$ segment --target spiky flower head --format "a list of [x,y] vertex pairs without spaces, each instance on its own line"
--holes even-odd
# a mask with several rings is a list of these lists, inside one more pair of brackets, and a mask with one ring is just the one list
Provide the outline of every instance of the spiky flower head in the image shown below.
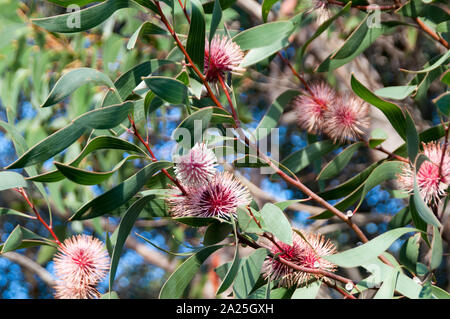
[[178,158],[175,170],[176,177],[180,180],[183,185],[196,187],[202,185],[203,185],[212,179],[216,173],[217,159],[213,151],[207,147],[207,145],[203,143],[197,143],[189,152],[189,153]]
[[[428,144],[423,143],[423,153],[429,160],[424,161],[417,172],[417,182],[421,195],[427,203],[438,203],[442,197],[446,195],[446,191],[450,184],[450,151],[447,149],[444,154],[443,148],[439,143],[433,142],[426,143]],[[413,192],[414,186],[414,169],[411,165],[405,164],[402,171],[397,180],[400,188],[408,192]],[[440,169],[441,161],[442,159],[442,166]]]
[[58,283],[56,286],[56,293],[55,297],[61,296],[69,298],[90,297],[96,296],[95,287],[98,282],[104,278],[109,269],[109,257],[103,243],[94,237],[83,234],[66,239],[62,244],[54,258],[54,263],[55,273],[58,278]]
[[367,104],[352,94],[345,94],[335,100],[335,103],[331,105],[325,114],[325,121],[326,125],[324,130],[327,135],[336,142],[338,141],[343,142],[359,138],[369,126],[369,116],[368,118],[369,109]]
[[251,201],[251,197],[248,189],[237,180],[229,172],[222,172],[216,174],[210,182],[198,188],[191,187],[187,190],[187,194],[183,196],[173,196],[168,199],[171,212],[174,217],[213,217],[227,219],[236,214],[237,206],[248,205]]
[[336,95],[334,90],[324,82],[309,85],[309,91],[294,98],[293,103],[293,107],[296,113],[299,124],[301,128],[306,130],[311,133],[318,133],[322,131],[324,127],[324,116],[327,109],[334,103]]
[[211,41],[211,43],[206,39],[205,44],[204,72],[207,82],[217,82],[219,77],[225,77],[226,72],[230,72],[240,74],[246,70],[240,66],[240,65],[244,58],[244,54],[239,45],[232,41],[230,38],[216,34]]
[[314,6],[313,10],[316,12],[317,18],[316,22],[320,25],[332,17],[332,13],[329,9],[328,4],[328,2],[323,0],[313,0]]
[[[279,240],[275,239],[276,244],[272,242],[268,241],[264,243],[273,255],[277,256],[298,266],[311,269],[319,269],[332,272],[336,270],[336,265],[320,257],[335,254],[336,250],[334,244],[330,241],[325,239],[322,235],[306,232],[302,232],[303,237],[295,232],[293,234],[293,244],[289,245]],[[306,282],[313,277],[320,278],[321,274],[314,274],[294,269],[284,264],[275,258],[268,256],[264,261],[262,270],[264,279],[270,277],[271,280],[279,280],[279,286],[288,287],[297,286]]]

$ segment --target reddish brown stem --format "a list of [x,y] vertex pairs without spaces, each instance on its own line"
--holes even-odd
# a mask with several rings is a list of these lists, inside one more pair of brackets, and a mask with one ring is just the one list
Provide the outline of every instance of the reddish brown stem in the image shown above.
[[186,8],[183,4],[181,0],[178,0],[179,3],[181,7],[188,22],[190,25],[191,21],[190,18],[187,12]]
[[23,188],[18,188],[20,189],[16,189],[22,196],[26,201],[30,207],[33,211],[37,219],[48,230],[54,239],[55,242],[60,246],[62,246],[62,244],[54,232],[51,226],[46,223],[41,216]]
[[[142,137],[138,131],[134,121],[129,114],[128,117],[133,129],[133,133],[146,148],[149,153],[153,162],[157,161],[157,159],[150,147],[149,143],[146,142]],[[161,171],[179,188],[183,195],[186,195],[187,193],[185,189],[178,180],[170,175],[166,169],[162,169]]]
[[[374,4],[368,5],[353,5],[352,3],[351,7],[354,8],[361,10],[368,11],[374,10],[389,11],[398,9],[398,8],[402,5],[397,2],[395,4],[391,5],[378,5]],[[327,0],[327,3],[341,6],[345,6],[347,3],[335,0]]]
[[413,19],[414,20],[422,30],[426,33],[432,38],[440,43],[445,47],[448,49],[450,49],[449,43],[444,39],[441,37],[431,29],[417,17]]
[[230,96],[228,90],[222,77],[222,76],[219,75],[218,78],[222,88],[226,96],[231,109],[233,118],[235,122],[235,127],[240,127],[240,121],[236,110],[234,106]]

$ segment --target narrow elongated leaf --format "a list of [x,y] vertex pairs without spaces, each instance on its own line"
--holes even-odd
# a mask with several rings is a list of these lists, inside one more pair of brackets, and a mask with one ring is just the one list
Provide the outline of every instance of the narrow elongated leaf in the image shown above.
[[408,154],[408,158],[413,159],[415,159],[419,151],[419,137],[416,128],[415,124],[408,110],[405,111],[406,121],[406,141]]
[[222,10],[221,5],[219,0],[215,0],[214,2],[214,6],[213,10],[212,15],[210,26],[209,41],[211,42],[220,23],[222,19]]
[[415,162],[414,186],[413,191],[413,198],[416,210],[420,217],[427,223],[439,228],[441,224],[432,211],[426,204],[423,199],[418,186],[417,181],[417,172],[424,161],[429,160],[423,154],[419,154]]
[[262,7],[262,17],[264,22],[267,22],[267,19],[271,9],[274,4],[280,0],[264,0],[261,7]]
[[0,246],[0,254],[1,254],[23,248],[42,245],[47,245],[57,247],[56,243],[53,242],[43,237],[38,235],[24,227],[17,225],[14,229],[10,234],[4,244]]
[[433,239],[431,249],[432,247],[432,251],[430,263],[430,270],[433,270],[438,268],[442,262],[443,256],[443,247],[441,235],[438,228],[437,227],[433,227]]
[[442,94],[433,100],[433,103],[436,104],[437,107],[440,113],[445,116],[449,117],[450,115],[450,92],[447,92]]
[[129,113],[133,110],[134,106],[133,102],[128,101],[124,103],[120,104],[113,105],[90,111],[84,114],[73,120],[73,123],[78,126],[83,126],[87,128],[94,129],[110,129],[115,127],[124,121],[127,117]]
[[317,180],[322,180],[329,179],[337,175],[341,171],[343,170],[360,147],[364,146],[364,142],[359,142],[353,144],[349,146],[339,154],[322,169],[317,178]]
[[436,61],[431,65],[419,71],[402,70],[405,71],[406,71],[410,73],[427,73],[434,70],[440,66],[450,58],[450,50],[449,50],[444,54]]
[[13,215],[28,218],[34,218],[34,216],[31,216],[27,214],[20,212],[10,208],[0,207],[0,216],[5,215]]
[[205,18],[202,6],[199,0],[191,0],[192,11],[190,28],[186,44],[186,50],[194,63],[197,65],[201,72],[203,72],[204,65],[205,47]]
[[26,188],[27,184],[23,176],[15,172],[4,171],[0,171],[0,191],[13,188],[20,188],[22,187]]
[[136,220],[141,212],[148,203],[156,197],[155,195],[148,195],[150,196],[145,196],[139,199],[133,203],[124,215],[119,225],[119,228],[111,259],[110,275],[109,280],[109,290],[111,291],[116,273],[117,268],[122,250],[124,244]]
[[224,246],[222,245],[208,246],[197,252],[190,257],[181,265],[172,274],[165,283],[162,288],[159,297],[161,299],[177,299],[183,296],[185,290],[188,286],[194,276],[198,271],[200,267],[207,258],[213,253]]
[[46,100],[40,107],[46,107],[51,106],[62,101],[77,89],[82,86],[87,84],[104,85],[110,88],[114,88],[115,87],[113,83],[109,77],[105,74],[95,69],[87,68],[79,68],[70,71],[62,75],[60,79],[56,83]]
[[7,169],[13,169],[26,167],[43,162],[65,149],[77,140],[87,129],[87,128],[72,122],[63,128],[57,131],[31,148],[27,151],[13,163],[8,166]]
[[303,287],[297,288],[293,294],[291,298],[294,299],[315,299],[319,291],[322,282],[321,280],[317,280]]
[[290,43],[287,37],[285,39],[284,37],[274,41],[270,44],[266,46],[254,48],[248,51],[243,60],[240,66],[243,67],[248,67],[261,61],[271,56],[281,50],[287,47]]
[[99,4],[83,9],[79,11],[75,11],[64,14],[51,17],[36,19],[32,19],[33,23],[51,32],[66,33],[74,33],[84,31],[92,28],[100,24],[110,17],[115,11],[123,8],[134,7],[135,5],[133,1],[129,0],[107,0]]
[[351,85],[354,92],[361,98],[371,104],[380,109],[400,136],[404,139],[406,139],[406,130],[405,117],[400,107],[395,104],[383,100],[374,94],[366,88],[352,75],[351,81]]
[[230,224],[225,222],[215,221],[211,224],[210,224],[205,233],[204,237],[203,244],[207,246],[216,244],[220,242],[226,238],[232,231],[234,227]]
[[188,150],[194,146],[196,142],[200,141],[204,130],[208,127],[212,117],[213,113],[213,107],[206,107],[199,110],[193,113],[183,120],[177,128],[173,131],[172,135],[175,141],[183,146],[183,150]]
[[399,253],[399,259],[404,266],[413,273],[415,273],[419,254],[420,235],[416,233],[416,235],[410,237],[402,246]]
[[399,272],[394,270],[395,271],[391,271],[387,277],[383,282],[383,283],[377,292],[374,297],[374,299],[391,299],[393,298]]
[[186,104],[188,95],[188,89],[186,85],[180,81],[168,77],[156,76],[150,77],[144,77],[143,79],[151,91],[162,99],[170,103],[175,104]]
[[127,44],[127,48],[128,50],[132,50],[135,46],[136,43],[139,38],[145,35],[168,35],[168,32],[160,27],[150,22],[146,21],[136,30],[130,38]]
[[[209,14],[213,13],[214,8],[215,0],[207,0],[205,1],[201,1],[203,2],[202,5],[205,13]],[[237,0],[220,0],[220,5],[223,11],[224,10],[228,8],[233,5],[236,1]]]
[[233,218],[232,221],[235,238],[235,252],[233,260],[231,265],[228,271],[223,279],[221,284],[216,293],[216,295],[218,295],[222,293],[228,289],[232,284],[235,279],[237,274],[239,270],[240,263],[239,254],[239,246],[236,225],[236,224]]
[[[63,164],[72,167],[77,167],[87,155],[97,150],[105,149],[112,150],[110,149],[122,150],[133,153],[137,153],[141,155],[146,155],[145,151],[140,148],[134,144],[116,137],[108,136],[99,136],[89,141],[89,142],[82,151],[73,161],[68,164]],[[50,183],[59,181],[64,179],[64,175],[58,170],[55,170],[50,172],[39,175],[29,177],[27,180]]]
[[272,22],[253,27],[241,32],[234,37],[233,41],[238,44],[243,51],[249,50],[251,49],[265,47],[273,45],[274,42],[277,42],[290,36],[290,35],[294,30],[294,24],[290,21],[278,21],[276,22]]
[[160,161],[149,164],[140,170],[140,171],[126,180],[99,196],[83,205],[69,220],[78,220],[89,219],[106,214],[122,205],[132,198],[145,184],[151,176],[160,170],[168,168],[174,165],[170,162],[164,161]]
[[406,228],[400,228],[389,231],[382,234],[362,245],[334,255],[327,256],[323,256],[323,258],[337,265],[345,268],[356,267],[366,264],[380,255],[386,250],[401,236],[407,233],[417,231],[416,229],[404,227]]
[[257,281],[260,276],[262,266],[265,259],[267,255],[267,250],[263,248],[259,248],[253,252],[250,256],[242,259],[240,268],[236,278],[233,287],[236,297],[240,299],[247,298],[254,288]]
[[374,93],[378,96],[385,98],[393,99],[398,100],[402,100],[406,98],[414,92],[416,91],[417,87],[416,85],[410,85],[408,86],[396,86],[386,87],[376,90]]

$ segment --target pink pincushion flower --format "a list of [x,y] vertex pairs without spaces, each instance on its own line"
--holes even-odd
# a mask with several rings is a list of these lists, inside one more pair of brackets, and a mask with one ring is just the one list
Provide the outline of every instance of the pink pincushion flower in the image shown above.
[[213,217],[227,219],[236,214],[237,207],[250,204],[251,200],[250,194],[246,187],[239,182],[229,172],[223,172],[215,175],[213,179],[208,183],[198,188],[191,187],[187,190],[187,194],[183,196],[174,196],[169,198],[169,206],[174,217]]
[[54,288],[56,293],[54,295],[56,299],[96,299],[100,297],[100,294],[96,288],[92,286],[86,285],[78,285],[71,283],[66,283],[58,280]]
[[316,11],[317,17],[317,23],[320,25],[332,17],[332,14],[328,7],[328,2],[323,0],[313,0],[314,6],[313,10]]
[[72,292],[72,297],[76,298],[80,296],[95,296],[94,288],[97,283],[104,278],[109,268],[109,257],[103,244],[100,240],[84,234],[71,237],[65,240],[54,258],[54,263],[55,273],[58,278],[57,291],[57,296],[70,296]]
[[310,92],[306,92],[302,95],[297,96],[293,101],[293,106],[297,116],[298,122],[301,128],[306,130],[311,133],[317,133],[323,130],[324,126],[324,115],[329,106],[333,105],[336,97],[335,91],[325,83],[322,82],[317,84],[311,84],[309,88]]
[[207,81],[212,82],[217,82],[219,77],[225,77],[226,72],[230,72],[239,74],[245,71],[240,65],[244,58],[244,54],[240,47],[230,39],[225,36],[215,35],[210,43],[206,39],[205,44],[204,73]]
[[[417,182],[421,195],[427,203],[438,203],[445,194],[450,182],[450,152],[447,148],[442,163],[442,168],[440,169],[441,162],[443,153],[443,149],[440,144],[434,142],[426,143],[428,144],[423,143],[423,154],[428,157],[429,161],[424,161],[421,165],[417,173]],[[398,183],[401,189],[412,193],[414,186],[414,168],[410,165],[405,164],[402,172],[398,177]]]
[[369,119],[368,115],[369,109],[366,103],[362,101],[352,94],[347,94],[336,99],[334,103],[330,105],[325,114],[325,125],[324,130],[327,135],[336,142],[336,141],[345,142],[345,141],[359,138],[369,126]]
[[[336,251],[335,246],[331,241],[327,240],[320,234],[307,233],[303,233],[304,239],[298,234],[294,232],[293,237],[293,244],[292,246],[275,239],[276,244],[269,241],[265,242],[271,253],[298,266],[313,269],[319,269],[329,271],[335,271],[337,266],[320,257],[334,254]],[[296,270],[269,256],[268,256],[264,262],[262,270],[264,279],[270,277],[271,280],[279,280],[279,286],[290,287],[299,285],[307,281],[313,277],[320,279],[321,275]]]
[[203,143],[197,143],[189,152],[189,153],[179,158],[176,165],[175,170],[176,175],[183,185],[196,187],[202,185],[203,185],[213,178],[216,172],[217,159],[213,151],[207,147],[207,145]]

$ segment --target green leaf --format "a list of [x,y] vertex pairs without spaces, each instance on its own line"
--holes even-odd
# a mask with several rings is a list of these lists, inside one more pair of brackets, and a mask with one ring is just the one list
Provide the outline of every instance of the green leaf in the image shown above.
[[[251,207],[250,208],[252,215],[253,213],[253,218],[250,214],[246,209],[239,207],[238,206],[237,213],[237,219],[239,226],[243,232],[248,233],[252,233],[261,234],[264,232],[262,228],[263,222],[264,222],[261,218],[261,213]],[[255,220],[256,219],[261,226],[262,227],[259,227]]]
[[400,249],[399,254],[399,259],[402,264],[409,270],[413,273],[415,273],[419,254],[420,236],[421,235],[417,234],[412,236],[404,243]]
[[110,129],[115,127],[120,124],[126,119],[128,115],[134,108],[134,103],[129,101],[119,104],[113,105],[90,111],[84,114],[73,120],[73,123],[78,126],[83,126],[87,128],[94,129]]
[[194,227],[201,227],[208,226],[213,223],[218,221],[222,221],[217,218],[211,217],[175,217],[171,220],[181,223]]
[[45,18],[35,19],[30,20],[35,24],[51,32],[64,33],[74,33],[88,30],[100,24],[110,17],[117,10],[130,7],[137,7],[133,1],[129,0],[107,0],[99,4],[86,8],[82,10]]
[[419,71],[403,70],[404,71],[411,73],[427,73],[433,70],[434,70],[440,66],[450,58],[450,50],[449,50],[444,54],[436,61],[431,65]]
[[22,175],[19,174],[15,172],[4,171],[0,171],[0,191],[13,188],[21,188],[21,187],[25,188],[27,187],[27,183]]
[[322,282],[321,280],[317,280],[303,287],[297,288],[293,294],[291,298],[294,299],[315,299],[320,289]]
[[289,45],[290,43],[287,37],[285,38],[280,38],[274,41],[269,45],[252,49],[246,54],[240,66],[243,67],[248,67],[261,61],[271,56]]
[[100,299],[120,299],[117,293],[118,292],[112,291],[106,293],[101,295]]
[[404,139],[406,139],[406,130],[405,117],[400,107],[395,104],[383,100],[374,94],[366,88],[352,75],[351,81],[351,85],[354,92],[361,98],[371,104],[380,109],[400,136]]
[[[207,0],[205,1],[201,1],[203,2],[202,5],[205,13],[209,14],[213,13],[215,2],[215,0]],[[224,10],[232,6],[236,1],[237,0],[220,0],[220,5],[222,9],[223,10]]]
[[178,80],[167,77],[157,76],[153,76],[149,77],[144,77],[143,79],[150,90],[162,99],[170,103],[175,104],[183,104],[187,103],[188,93],[188,89],[186,85],[182,82]]
[[358,27],[354,30],[339,49],[324,60],[316,69],[317,72],[325,72],[334,70],[348,63],[364,51],[381,35],[391,32],[394,28],[403,23],[395,21],[386,21],[380,22],[380,25],[375,27],[369,26],[368,21],[373,21],[375,17],[375,13],[368,13],[366,17],[361,22]]
[[433,103],[436,104],[437,107],[440,113],[445,116],[449,117],[450,115],[450,92],[447,92],[442,94],[433,100]]
[[54,163],[58,170],[63,176],[72,181],[78,184],[83,185],[95,185],[99,184],[108,179],[124,165],[127,161],[140,158],[142,157],[133,155],[132,156],[128,156],[120,161],[111,171],[105,172],[94,172],[78,168],[72,166],[57,162]]
[[236,277],[233,289],[237,298],[242,299],[248,297],[252,291],[260,276],[262,266],[265,259],[267,255],[267,250],[263,248],[259,248],[254,251],[251,255],[241,260],[239,271]]
[[374,299],[391,299],[395,296],[394,295],[395,288],[397,284],[397,279],[399,275],[399,271],[393,270],[388,275],[381,286],[378,290],[374,297]]
[[283,242],[289,245],[293,245],[292,237],[293,235],[291,226],[289,221],[286,217],[281,209],[271,203],[266,203],[261,210],[261,217],[264,222],[264,229],[273,234],[277,238]]
[[203,243],[206,246],[213,245],[218,243],[225,239],[231,232],[233,228],[231,224],[226,222],[214,221],[209,226],[206,231],[204,236]]
[[299,94],[299,92],[295,90],[287,90],[277,97],[275,101],[271,105],[266,113],[262,119],[259,123],[254,133],[256,140],[259,140],[267,136],[271,133],[271,129],[276,128],[278,124],[280,118],[283,113],[284,109],[295,96]]
[[419,151],[419,137],[416,128],[415,124],[408,110],[405,111],[406,119],[406,137],[408,156],[411,159],[415,159]]
[[274,4],[280,0],[264,0],[262,4],[262,17],[264,22],[266,23],[267,21],[268,16],[271,9]]
[[7,252],[12,251],[23,248],[31,247],[35,246],[46,245],[57,247],[56,243],[53,242],[45,238],[40,236],[29,230],[19,225],[17,225],[12,232],[11,232],[3,245],[0,245],[0,255]]
[[317,178],[317,180],[324,180],[329,179],[335,176],[346,167],[349,162],[353,156],[359,149],[360,147],[364,146],[364,142],[358,142],[349,146],[339,154],[322,169]]
[[136,30],[130,38],[127,44],[127,48],[128,50],[132,50],[135,46],[136,43],[138,39],[139,38],[145,35],[168,35],[169,33],[165,30],[158,26],[150,22],[146,21]]
[[294,30],[294,24],[290,21],[279,21],[267,23],[247,29],[241,32],[234,37],[233,36],[233,41],[240,46],[241,50],[245,51],[251,49],[265,47],[270,46],[281,39],[289,37]]
[[177,299],[182,297],[186,289],[194,276],[198,271],[200,267],[207,258],[213,253],[219,249],[223,247],[223,245],[212,246],[206,247],[199,251],[195,253],[180,265],[172,274],[165,283],[162,288],[160,292],[159,299]]
[[436,286],[432,285],[431,287],[433,296],[437,298],[438,299],[450,299],[450,294],[444,290]]
[[431,251],[430,270],[432,270],[436,269],[441,265],[443,257],[443,247],[441,235],[438,228],[437,227],[433,227],[433,239],[431,247]]
[[406,98],[414,92],[416,91],[417,87],[416,85],[410,85],[408,86],[396,86],[386,87],[376,90],[374,93],[378,96],[385,98],[393,99],[398,100],[402,100]]
[[416,174],[424,160],[429,160],[423,154],[419,154],[417,158],[414,165],[415,169],[414,180],[413,196],[415,207],[421,219],[427,223],[439,228],[439,227],[443,226],[441,224],[429,207],[426,204],[423,199],[418,186]]
[[447,70],[441,77],[441,82],[449,86],[450,86],[450,70]]
[[43,162],[62,151],[75,142],[87,129],[86,127],[73,123],[73,122],[54,133],[31,148],[15,161],[6,168],[9,169],[13,169],[26,167]]
[[159,161],[150,164],[141,169],[141,170],[121,183],[117,185],[108,191],[88,202],[81,207],[69,220],[80,220],[89,219],[103,215],[126,203],[129,200],[142,188],[151,176],[160,170],[168,168],[174,165],[170,162],[164,161]]
[[[405,207],[395,214],[391,219],[388,224],[388,230],[406,226],[412,222],[412,218],[410,212],[409,207]],[[416,228],[420,229],[416,224]]]
[[182,121],[178,127],[174,130],[172,135],[176,142],[183,146],[183,150],[187,151],[192,148],[195,144],[197,142],[201,141],[203,132],[209,125],[212,118],[214,108],[210,107],[206,107],[199,110],[191,114]]
[[201,4],[199,0],[191,0],[192,13],[191,18],[191,22],[188,36],[186,44],[186,50],[194,63],[199,68],[202,73],[204,67],[205,45],[205,18],[203,9]]
[[155,195],[149,195],[139,199],[130,206],[124,215],[119,225],[119,228],[111,259],[110,273],[109,282],[109,290],[111,291],[116,273],[117,268],[122,250],[126,240],[133,227],[135,222],[139,216],[141,212],[147,204],[149,202],[155,198]]
[[210,26],[209,41],[211,42],[220,23],[222,19],[222,10],[221,5],[219,0],[215,0],[214,2],[214,6],[213,10],[212,15]]
[[232,263],[223,279],[221,284],[216,293],[216,295],[218,295],[222,293],[228,289],[232,284],[235,279],[240,267],[239,250],[239,244],[237,234],[236,224],[233,218],[232,221],[235,239],[235,252],[234,257]]
[[[68,164],[64,164],[64,165],[73,167],[77,167],[87,155],[97,150],[106,149],[110,150],[114,149],[119,150],[123,150],[128,152],[137,153],[142,155],[146,155],[145,151],[140,148],[134,144],[116,137],[108,136],[99,136],[89,141],[89,142],[82,151],[73,161]],[[58,170],[55,170],[50,172],[39,175],[29,177],[27,180],[50,183],[59,181],[64,179],[64,175]]]
[[380,128],[375,128],[371,133],[371,135],[369,141],[369,147],[371,148],[375,148],[384,142],[388,137],[387,133],[382,129]]
[[308,39],[304,44],[301,49],[300,54],[301,57],[303,57],[306,50],[310,43],[314,40],[330,27],[335,20],[339,17],[345,13],[349,11],[352,3],[348,2],[338,13],[329,19],[327,20],[319,26],[313,36]]
[[34,217],[24,213],[18,211],[10,208],[0,207],[0,216],[5,215],[13,215],[28,218],[33,219],[31,218],[35,218]]
[[391,230],[382,234],[362,245],[345,251],[340,253],[328,256],[323,256],[323,258],[339,266],[346,268],[357,267],[366,264],[380,255],[386,250],[401,236],[407,233],[417,231],[416,229],[405,227]]
[[115,88],[114,84],[109,77],[105,74],[95,69],[87,68],[78,68],[70,71],[62,75],[62,77],[57,81],[46,100],[40,107],[46,107],[51,106],[58,103],[62,101],[77,89],[82,86],[87,84],[104,85],[110,88]]

